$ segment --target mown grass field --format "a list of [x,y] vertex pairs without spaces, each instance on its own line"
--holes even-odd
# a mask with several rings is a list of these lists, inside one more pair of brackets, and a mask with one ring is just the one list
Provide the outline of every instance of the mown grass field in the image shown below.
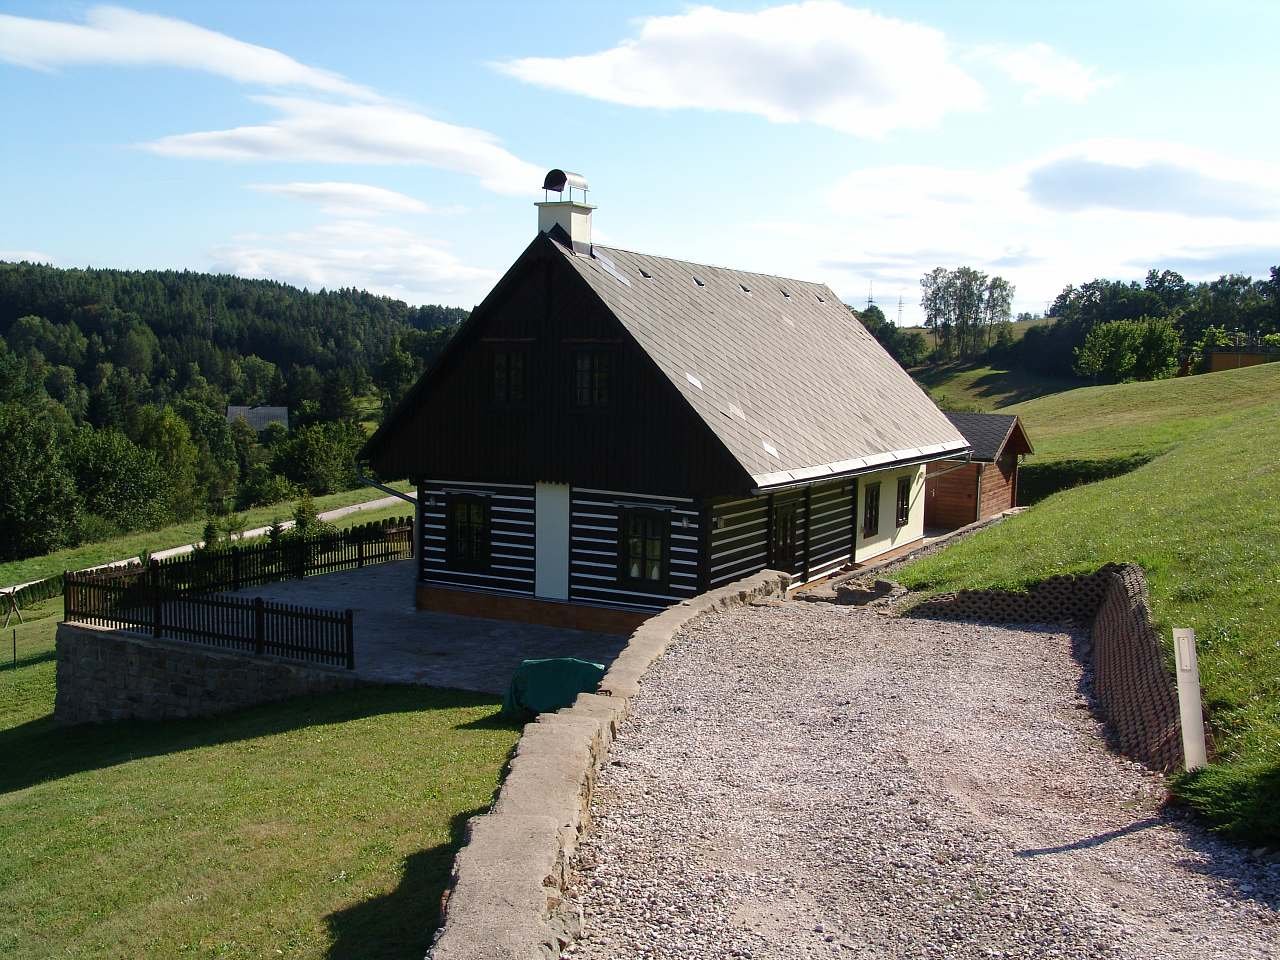
[[488,804],[519,731],[499,717],[495,698],[426,688],[386,687],[294,700],[213,719],[58,728],[51,721],[54,687],[53,636],[61,601],[50,601],[29,612],[37,618],[20,629],[18,668],[9,667],[8,631],[0,677],[0,955],[10,960],[119,957],[144,958],[403,958],[424,956],[464,820]]
[[910,371],[914,379],[929,392],[934,401],[945,410],[970,411],[988,411],[1011,404],[1079,387],[1083,381],[1073,379],[1049,377],[1022,370],[1005,370],[987,365],[953,362],[918,367]]
[[1219,756],[1208,772],[1179,781],[1177,792],[1216,827],[1248,841],[1280,846],[1280,444],[1280,364],[1176,380],[1082,389],[1017,405],[1037,452],[1032,461],[1065,464],[1126,458],[1142,465],[1122,475],[1057,492],[1024,513],[904,568],[899,579],[911,588],[933,592],[990,587],[1019,588],[1053,574],[1091,571],[1108,561],[1133,561],[1146,569],[1156,621],[1167,643],[1172,626],[1188,626],[1197,629],[1203,685]]
[[[139,555],[145,551],[155,551],[196,542],[202,538],[205,520],[199,519],[150,531],[140,531],[107,540],[84,544],[36,557],[0,564],[0,586],[29,582],[62,573]],[[374,488],[361,486],[357,489],[314,499],[316,509],[320,512],[383,498],[383,494]],[[287,520],[292,515],[293,504],[286,502],[265,507],[255,508],[240,514],[245,528],[251,529],[270,524],[276,519]],[[343,528],[388,516],[412,514],[412,506],[404,502],[391,509],[353,514],[335,521],[335,525]],[[395,489],[406,492],[411,488],[406,481],[390,484]]]

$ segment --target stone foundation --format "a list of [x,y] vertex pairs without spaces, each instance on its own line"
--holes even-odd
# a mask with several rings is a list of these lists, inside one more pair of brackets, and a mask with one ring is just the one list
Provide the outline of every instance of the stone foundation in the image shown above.
[[152,639],[146,636],[61,622],[56,633],[56,681],[55,720],[62,724],[97,723],[128,719],[155,720],[207,716],[301,695],[347,689],[361,685],[361,681],[342,669],[291,663],[268,657],[254,657],[188,644]]
[[1031,586],[1024,592],[986,589],[932,597],[910,611],[917,616],[1006,623],[1051,623],[1072,622],[1091,626],[1091,642],[1085,656],[1092,669],[1094,697],[1119,751],[1161,772],[1172,773],[1182,768],[1183,758],[1176,684],[1165,662],[1163,647],[1152,623],[1145,578],[1140,567],[1110,563],[1092,574],[1054,577]]

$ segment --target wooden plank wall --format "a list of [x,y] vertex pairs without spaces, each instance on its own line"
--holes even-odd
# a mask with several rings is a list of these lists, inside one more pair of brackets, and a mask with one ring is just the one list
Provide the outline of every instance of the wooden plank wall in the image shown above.
[[979,518],[983,519],[993,516],[1014,506],[1014,488],[1017,465],[1017,457],[1006,457],[995,463],[986,463],[982,478]]
[[931,463],[929,470],[942,475],[936,476],[926,476],[926,502],[925,523],[927,527],[954,529],[974,522],[977,517],[978,473],[981,464],[974,462],[958,467],[954,464],[943,461],[935,465]]
[[768,530],[769,508],[767,495],[715,504],[711,512],[712,522],[709,556],[709,585],[713,588],[766,568],[768,557]]
[[[789,572],[802,579],[807,569],[808,581],[829,574],[850,560],[853,482],[846,480],[834,483],[813,485],[809,494],[809,516],[805,514],[803,489],[775,495],[775,504],[795,500],[801,501],[799,517],[800,525],[795,562]],[[770,495],[761,496],[720,503],[712,507],[712,528],[710,536],[710,587],[716,587],[773,565],[769,556]]]
[[[656,610],[697,594],[700,519],[698,506],[690,499],[578,488],[571,489],[570,600],[603,603],[635,609]],[[646,507],[669,512],[670,574],[666,589],[656,588],[651,592],[625,586],[618,580],[620,551],[618,522],[621,510],[627,507]]]
[[[534,487],[530,484],[484,484],[448,481],[427,481],[420,484],[418,490],[422,526],[421,537],[420,581],[445,586],[479,588],[498,592],[530,595],[534,593],[535,534],[534,521]],[[490,570],[481,573],[447,569],[446,559],[446,500],[448,492],[476,493],[490,498],[490,518],[492,533]]]
[[810,528],[810,556],[808,566],[808,579],[813,580],[829,574],[850,560],[851,556],[852,481],[842,481],[834,484],[815,485],[812,489]]

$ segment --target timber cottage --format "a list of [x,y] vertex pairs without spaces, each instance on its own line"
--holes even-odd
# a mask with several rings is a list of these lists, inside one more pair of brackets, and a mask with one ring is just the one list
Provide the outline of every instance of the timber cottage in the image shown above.
[[913,544],[923,537],[925,463],[967,454],[966,440],[825,285],[683,262],[593,244],[585,180],[553,169],[543,186],[562,198],[538,203],[539,232],[361,453],[382,476],[410,476],[418,491],[417,606],[442,611],[620,632],[669,604],[768,567],[792,572],[800,584]]

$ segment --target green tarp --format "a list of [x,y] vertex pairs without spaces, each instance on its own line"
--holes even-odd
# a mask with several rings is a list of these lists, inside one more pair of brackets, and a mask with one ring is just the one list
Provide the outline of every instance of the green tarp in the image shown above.
[[574,658],[525,659],[516,670],[504,699],[503,712],[510,716],[524,716],[552,711],[572,705],[578,694],[596,690],[605,673],[604,665]]

